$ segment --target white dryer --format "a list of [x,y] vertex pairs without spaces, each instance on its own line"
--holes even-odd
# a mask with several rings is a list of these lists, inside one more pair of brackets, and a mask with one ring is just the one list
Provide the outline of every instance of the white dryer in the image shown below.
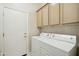
[[[43,33],[41,34],[39,35],[41,36],[33,36],[32,39],[32,55],[37,56],[71,56],[76,55],[76,36],[70,35],[54,34],[47,33]],[[42,36],[42,34],[43,34],[43,35]]]
[[40,35],[38,36],[32,36],[31,49],[31,55],[34,56],[40,56],[40,40],[47,39],[49,39],[50,35],[50,33],[40,33]]

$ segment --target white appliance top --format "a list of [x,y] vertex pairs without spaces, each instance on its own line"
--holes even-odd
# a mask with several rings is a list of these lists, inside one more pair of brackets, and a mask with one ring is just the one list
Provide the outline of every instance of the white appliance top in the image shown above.
[[[69,52],[74,47],[76,46],[76,36],[72,36],[72,35],[50,34],[50,33],[49,34],[50,34],[49,36],[48,34],[46,35],[45,33],[42,33],[43,35],[40,35],[40,36],[33,36],[32,38],[34,39],[37,39],[45,43],[49,44],[50,46],[54,46],[54,47],[58,48],[66,52]],[[45,34],[45,35],[44,34]],[[46,37],[47,36],[47,37]],[[49,38],[50,37],[50,38]]]
[[40,37],[50,37],[51,35],[51,33],[42,33],[44,32],[40,33]]
[[73,44],[76,44],[76,36],[74,35],[67,35],[57,34],[53,34],[52,40],[53,39],[54,39],[65,42]]
[[46,37],[47,38],[59,40],[65,42],[75,44],[76,42],[76,36],[74,35],[68,35],[60,34],[48,33],[43,33],[43,31],[40,35],[40,37]]

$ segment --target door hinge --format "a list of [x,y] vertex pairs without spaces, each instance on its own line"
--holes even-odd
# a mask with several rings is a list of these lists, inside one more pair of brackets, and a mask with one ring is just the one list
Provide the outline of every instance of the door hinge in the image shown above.
[[3,36],[4,38],[4,34],[3,32]]

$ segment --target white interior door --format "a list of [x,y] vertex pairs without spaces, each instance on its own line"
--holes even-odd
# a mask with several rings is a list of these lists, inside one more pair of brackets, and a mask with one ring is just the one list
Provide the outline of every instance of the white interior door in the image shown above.
[[4,35],[5,43],[5,50],[4,48],[5,52],[5,55],[8,56],[20,56],[27,53],[27,52],[26,49],[27,51],[27,46],[26,42],[27,42],[26,38],[27,26],[27,13],[26,13],[12,9],[6,8],[4,8],[4,29],[5,37]]

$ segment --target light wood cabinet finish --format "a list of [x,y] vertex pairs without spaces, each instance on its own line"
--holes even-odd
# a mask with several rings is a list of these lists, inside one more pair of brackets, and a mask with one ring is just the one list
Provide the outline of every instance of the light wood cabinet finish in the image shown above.
[[59,24],[59,4],[58,3],[56,4],[49,4],[49,25],[54,25]]
[[57,4],[59,3],[55,4],[49,3],[51,4],[47,4],[45,5],[37,11],[37,24],[39,27],[49,25],[63,24],[68,23],[75,23],[79,22],[79,3],[65,3]]
[[48,25],[48,4],[46,5],[42,8],[42,16],[43,26]]
[[62,22],[65,23],[72,23],[79,22],[79,4],[77,3],[65,3],[61,5],[61,10],[62,8],[61,14],[62,12],[61,18],[62,16]]
[[40,9],[37,13],[37,26],[40,27],[42,26],[42,11]]

